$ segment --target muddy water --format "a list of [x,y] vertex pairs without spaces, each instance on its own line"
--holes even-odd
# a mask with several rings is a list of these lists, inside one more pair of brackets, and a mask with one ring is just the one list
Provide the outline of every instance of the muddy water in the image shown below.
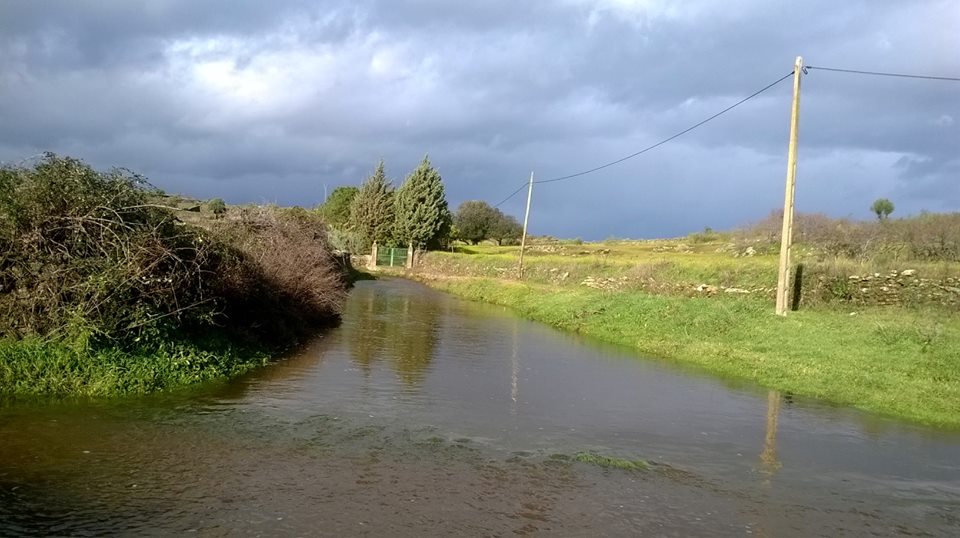
[[[353,292],[342,324],[281,362],[239,379],[168,394],[111,402],[19,403],[0,408],[0,535],[399,536],[509,536],[513,535],[616,536],[960,536],[960,434],[930,430],[720,380],[525,322],[499,308],[463,302],[411,282],[361,282]],[[572,461],[569,456],[582,452],[651,461],[649,471],[620,471]]]

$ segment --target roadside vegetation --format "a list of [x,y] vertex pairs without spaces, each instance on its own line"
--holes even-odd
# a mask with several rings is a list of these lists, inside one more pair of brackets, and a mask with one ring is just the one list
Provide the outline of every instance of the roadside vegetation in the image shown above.
[[227,208],[223,200],[212,200],[204,206],[166,197],[135,174],[122,170],[99,172],[79,160],[48,155],[32,167],[0,168],[0,351],[0,394],[109,394],[152,391],[184,383],[235,374],[265,362],[270,355],[338,318],[347,283],[327,244],[325,223],[311,211],[270,208]]
[[687,364],[726,377],[749,380],[767,387],[936,426],[960,427],[960,214],[926,214],[906,219],[890,219],[885,203],[876,221],[835,220],[821,215],[799,215],[793,261],[803,266],[797,309],[784,319],[773,314],[779,243],[779,214],[739,231],[719,233],[708,229],[681,239],[644,241],[610,240],[596,243],[536,237],[526,253],[524,279],[517,281],[517,248],[490,244],[456,246],[453,252],[430,252],[410,276],[466,298],[508,306],[527,318],[633,348],[651,356]]

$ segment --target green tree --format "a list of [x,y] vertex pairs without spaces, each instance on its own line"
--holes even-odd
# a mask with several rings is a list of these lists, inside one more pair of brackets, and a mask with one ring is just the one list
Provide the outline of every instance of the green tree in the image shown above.
[[465,241],[461,236],[459,229],[455,223],[452,223],[450,231],[449,238],[451,242],[456,241]]
[[498,210],[495,210],[497,215],[490,228],[489,237],[497,241],[498,245],[502,245],[508,241],[512,242],[517,240],[521,237],[523,230],[523,226],[513,216],[507,215]]
[[878,220],[882,221],[886,220],[895,208],[894,204],[889,199],[881,198],[874,201],[870,209],[877,215]]
[[359,191],[358,187],[348,186],[341,186],[333,190],[324,202],[319,208],[319,212],[327,224],[336,229],[341,229],[349,224],[351,208],[352,203]]
[[490,237],[490,231],[498,217],[499,212],[486,202],[477,200],[464,201],[458,208],[453,218],[453,223],[457,230],[457,239],[476,244]]
[[207,201],[207,207],[215,216],[215,218],[221,218],[223,214],[225,214],[227,210],[227,205],[226,207],[225,201],[220,198],[215,198]]
[[395,199],[396,220],[395,229],[395,239],[419,249],[439,246],[449,238],[452,220],[445,195],[441,176],[425,156],[422,162],[407,177],[404,183],[397,191]]
[[383,243],[390,239],[395,220],[393,188],[386,177],[384,162],[381,160],[373,175],[368,178],[361,187],[351,203],[350,210],[349,225],[356,235],[359,247],[364,251],[369,249],[373,242]]

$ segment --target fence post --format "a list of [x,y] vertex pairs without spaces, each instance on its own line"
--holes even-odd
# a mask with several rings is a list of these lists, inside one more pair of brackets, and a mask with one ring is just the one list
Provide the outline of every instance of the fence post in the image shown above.
[[377,242],[373,242],[372,246],[371,255],[370,259],[367,265],[368,269],[375,269],[377,264],[378,250],[378,246]]

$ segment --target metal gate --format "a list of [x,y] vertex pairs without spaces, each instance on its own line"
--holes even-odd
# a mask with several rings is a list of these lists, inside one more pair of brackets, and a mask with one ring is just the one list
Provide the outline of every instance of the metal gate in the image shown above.
[[407,255],[407,248],[400,248],[391,247],[387,248],[378,248],[375,263],[378,266],[386,266],[393,267],[397,266],[402,267],[406,267]]

